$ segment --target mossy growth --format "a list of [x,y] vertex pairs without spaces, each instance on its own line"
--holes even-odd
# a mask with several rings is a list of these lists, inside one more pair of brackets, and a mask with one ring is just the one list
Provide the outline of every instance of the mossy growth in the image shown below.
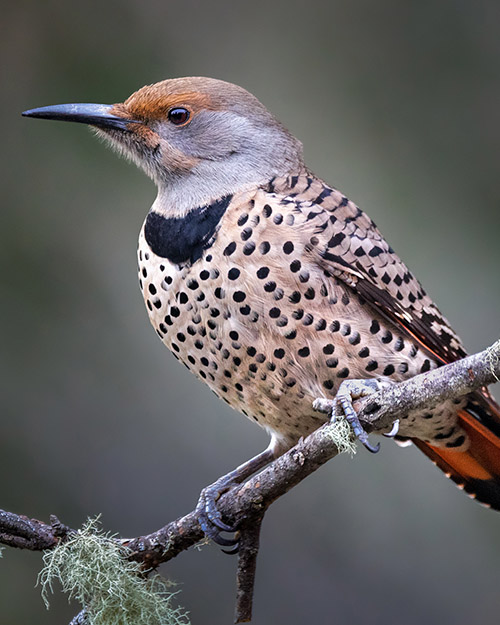
[[356,443],[352,428],[345,417],[341,416],[337,416],[332,419],[332,421],[324,431],[324,435],[331,439],[337,447],[339,453],[347,453],[353,457],[356,452]]
[[171,590],[171,584],[155,573],[151,574],[146,578],[141,570],[139,563],[128,561],[124,550],[116,539],[100,530],[98,520],[94,519],[88,521],[83,528],[52,550],[46,552],[43,557],[44,566],[39,575],[39,582],[42,587],[42,596],[47,607],[49,606],[48,593],[53,591],[54,581],[59,581],[64,592],[68,594],[68,600],[75,599],[85,608],[87,625],[188,625],[189,621],[184,611],[173,605],[173,598],[176,593]]

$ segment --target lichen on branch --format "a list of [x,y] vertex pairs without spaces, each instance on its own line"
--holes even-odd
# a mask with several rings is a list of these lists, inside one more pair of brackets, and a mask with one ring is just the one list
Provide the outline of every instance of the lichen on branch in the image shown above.
[[39,576],[44,602],[49,607],[48,594],[52,592],[55,580],[60,583],[63,591],[68,594],[68,600],[75,599],[83,606],[85,613],[85,623],[89,625],[188,625],[187,616],[181,609],[173,606],[173,597],[176,593],[172,592],[171,584],[155,573],[146,577],[139,563],[127,559],[126,550],[122,548],[114,537],[102,532],[96,519],[91,519],[81,529],[70,534],[52,550],[45,551],[43,558],[44,566]]

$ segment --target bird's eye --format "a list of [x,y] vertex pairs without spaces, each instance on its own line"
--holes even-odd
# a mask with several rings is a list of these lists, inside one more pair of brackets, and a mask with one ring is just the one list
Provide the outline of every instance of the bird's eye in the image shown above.
[[168,120],[175,125],[183,125],[188,121],[190,117],[190,113],[187,109],[183,108],[174,108],[169,111],[168,116]]

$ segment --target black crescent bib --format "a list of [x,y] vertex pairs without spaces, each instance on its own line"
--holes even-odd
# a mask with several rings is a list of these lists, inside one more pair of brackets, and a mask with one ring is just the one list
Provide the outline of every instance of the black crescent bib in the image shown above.
[[201,257],[203,253],[214,241],[216,229],[232,198],[232,195],[228,195],[210,204],[196,208],[183,217],[166,217],[153,211],[148,214],[145,224],[145,238],[153,253],[170,261],[175,264],[193,263]]

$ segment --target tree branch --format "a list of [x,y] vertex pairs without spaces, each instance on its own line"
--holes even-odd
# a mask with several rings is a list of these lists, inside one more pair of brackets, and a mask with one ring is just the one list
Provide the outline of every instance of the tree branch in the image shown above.
[[252,613],[253,593],[255,579],[256,563],[259,548],[260,532],[263,516],[254,517],[251,522],[247,522],[245,527],[241,531],[241,539],[239,545],[239,552],[237,574],[237,588],[235,614],[235,623],[251,622]]
[[18,515],[13,513],[0,510],[0,543],[13,547],[38,551],[54,548],[58,542],[54,527],[44,523],[35,519],[31,519],[23,515]]
[[[217,505],[227,523],[243,529],[239,556],[237,622],[249,620],[251,613],[251,603],[260,524],[267,508],[276,500],[338,453],[338,446],[332,433],[335,425],[325,424],[246,482],[221,496]],[[423,409],[429,410],[445,400],[458,398],[500,379],[500,340],[484,351],[402,382],[354,403],[361,422],[371,432],[386,432],[390,430],[395,419],[411,411]],[[121,544],[130,550],[130,559],[140,562],[145,569],[152,569],[176,556],[204,538],[195,509],[188,514],[169,523],[154,533],[131,539],[121,539]],[[49,525],[37,520],[0,510],[0,543],[15,547],[36,550],[46,550],[55,547],[71,530],[53,519]]]

